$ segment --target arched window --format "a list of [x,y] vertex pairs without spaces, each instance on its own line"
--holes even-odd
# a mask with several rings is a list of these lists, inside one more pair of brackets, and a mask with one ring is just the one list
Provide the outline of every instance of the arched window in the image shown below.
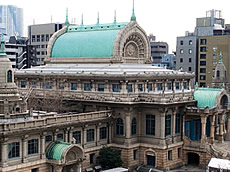
[[216,75],[218,79],[220,76],[220,72],[221,71],[217,70],[217,74]]
[[155,135],[155,115],[146,115],[146,135]]
[[137,123],[136,118],[134,118],[132,119],[131,130],[131,135],[136,135]]
[[7,82],[10,83],[12,82],[12,71],[10,69],[7,73]]
[[116,134],[119,135],[123,135],[124,133],[124,129],[123,120],[120,118],[118,118],[116,124]]

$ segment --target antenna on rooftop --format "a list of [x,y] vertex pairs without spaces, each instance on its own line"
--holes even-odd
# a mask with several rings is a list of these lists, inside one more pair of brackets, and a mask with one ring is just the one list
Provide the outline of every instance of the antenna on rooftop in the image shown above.
[[51,24],[52,22],[52,14],[51,16]]

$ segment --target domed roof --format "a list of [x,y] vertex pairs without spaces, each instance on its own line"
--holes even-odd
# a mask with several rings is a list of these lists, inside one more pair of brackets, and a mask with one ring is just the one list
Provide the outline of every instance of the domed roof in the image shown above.
[[90,58],[109,57],[113,56],[114,44],[116,37],[120,31],[124,26],[128,24],[129,23],[114,23],[110,24],[101,24],[91,25],[83,26],[85,25],[77,26],[68,26],[66,32],[65,32],[58,37],[57,38],[54,43],[51,51],[51,55],[50,58]]

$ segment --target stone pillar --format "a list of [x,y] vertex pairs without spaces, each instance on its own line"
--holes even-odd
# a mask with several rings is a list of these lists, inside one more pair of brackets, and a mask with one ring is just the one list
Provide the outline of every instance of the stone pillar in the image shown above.
[[25,162],[27,162],[27,140],[28,136],[27,135],[23,137],[22,138],[22,160],[23,164]]
[[77,172],[81,172],[81,164],[79,164],[81,163],[77,164],[77,169],[76,170]]
[[219,135],[219,141],[223,143],[224,141],[224,114],[221,114],[220,117],[220,122]]
[[68,142],[68,130],[64,130],[64,142]]
[[40,157],[41,159],[45,158],[45,137],[43,133],[40,137]]
[[70,128],[68,133],[69,135],[69,143],[72,143],[73,139],[73,135],[72,128]]
[[84,147],[87,142],[87,134],[86,127],[84,127],[83,130],[83,139],[82,146],[84,149]]
[[230,141],[230,113],[227,113],[227,129],[226,140],[229,141]]
[[213,144],[215,139],[215,116],[211,116],[210,119],[210,140],[211,144]]
[[98,142],[100,138],[100,127],[98,126],[102,125],[100,123],[96,125],[96,136],[95,134],[96,138],[95,136],[96,145],[97,147],[98,143]]
[[185,138],[185,115],[183,113],[182,118],[182,142]]
[[176,111],[173,111],[172,114],[172,142],[174,143],[175,136],[175,132],[176,120]]
[[126,93],[127,91],[126,86],[126,82],[122,81],[120,82],[121,86],[121,93]]
[[58,165],[54,165],[54,172],[62,172],[63,167]]
[[1,165],[2,167],[6,167],[7,165],[7,160],[8,156],[7,158],[8,152],[7,142],[5,140],[1,142]]
[[207,117],[205,116],[201,116],[202,132],[201,133],[201,141],[204,142],[205,142],[206,138],[206,129]]
[[163,112],[161,112],[160,117],[160,143],[161,145],[165,145],[166,144],[165,137],[165,111]]

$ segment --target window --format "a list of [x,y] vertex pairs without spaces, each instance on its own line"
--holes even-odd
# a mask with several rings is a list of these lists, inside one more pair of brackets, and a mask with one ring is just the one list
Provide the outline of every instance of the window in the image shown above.
[[216,77],[219,78],[220,76],[220,72],[221,71],[217,70]]
[[206,54],[200,54],[200,59],[206,59]]
[[49,135],[45,137],[45,142],[51,142],[52,141],[52,137],[53,136]]
[[176,82],[175,84],[176,90],[180,90],[180,86],[179,82]]
[[132,119],[131,130],[131,135],[136,135],[137,125],[137,123],[136,118],[134,118]]
[[30,171],[32,172],[38,172],[38,168],[35,168]]
[[112,84],[112,91],[115,92],[120,92],[120,84]]
[[206,47],[200,47],[200,52],[206,52]]
[[136,160],[137,158],[137,150],[133,150],[133,160]]
[[157,91],[162,91],[163,89],[162,83],[157,83]]
[[180,63],[183,63],[183,58],[180,58]]
[[8,157],[9,159],[14,158],[16,158],[20,156],[20,143],[18,142],[14,142],[9,144],[8,145]]
[[77,90],[77,83],[71,83],[71,90],[74,90],[72,91]]
[[193,44],[192,40],[189,40],[189,45],[192,45]]
[[189,62],[191,63],[192,62],[192,58],[189,58]]
[[154,91],[153,90],[152,83],[148,83],[147,88],[148,86],[148,92]]
[[175,128],[175,132],[176,134],[180,133],[181,123],[181,115],[180,114],[176,114],[176,119],[175,123],[176,121]]
[[180,49],[180,54],[183,54],[184,52],[184,50],[182,49]]
[[183,45],[183,40],[181,40],[180,43],[180,45]]
[[204,82],[200,82],[200,87],[206,87],[206,83]]
[[91,91],[91,84],[89,83],[84,83],[84,91]]
[[171,135],[171,115],[166,115],[165,118],[165,136],[167,136]]
[[200,80],[206,80],[206,76],[204,75],[200,75]]
[[120,118],[118,118],[116,122],[116,134],[119,135],[123,135],[124,133],[124,129],[123,120]]
[[200,68],[200,73],[206,73],[206,68]]
[[87,142],[93,142],[94,140],[94,129],[88,129],[87,132]]
[[46,89],[52,89],[52,82],[46,82],[43,84],[43,88]]
[[40,42],[40,35],[37,35],[37,42]]
[[187,82],[183,82],[183,86],[184,90],[188,89],[187,86]]
[[58,141],[62,141],[64,139],[64,135],[62,133],[58,133],[60,134],[57,134],[57,139]]
[[19,87],[23,88],[26,88],[26,81],[21,81],[21,86]]
[[31,83],[31,87],[34,88],[38,87],[37,86],[37,85],[36,81],[32,81]]
[[12,71],[10,69],[7,73],[7,82],[10,83],[12,82]]
[[167,83],[167,89],[168,91],[172,90],[172,83]]
[[32,35],[32,42],[35,42],[35,35]]
[[155,116],[153,115],[146,115],[146,135],[153,135],[154,137],[155,133]]
[[100,130],[100,137],[101,141],[102,139],[106,139],[107,132],[107,128],[105,127],[101,127]]
[[46,42],[50,41],[49,40],[49,36],[50,35],[46,34]]
[[181,158],[181,150],[183,149],[179,148],[177,149],[178,151],[178,158]]
[[59,83],[59,89],[63,90],[65,86],[64,83]]
[[98,91],[100,92],[104,92],[104,84],[98,84]]
[[200,61],[200,66],[206,66],[206,61]]
[[94,162],[94,158],[95,154],[93,153],[91,154],[90,155],[90,164],[93,164]]
[[78,144],[82,143],[81,142],[81,131],[75,131],[74,133],[73,131],[73,136],[76,141],[75,143]]
[[133,91],[132,84],[127,84],[127,89],[128,93],[134,92]]
[[45,38],[44,40],[45,36],[46,35],[41,35],[41,41],[44,42]]
[[138,84],[138,90],[139,92],[143,92],[143,85],[142,84]]
[[202,45],[206,45],[207,41],[206,39],[200,39],[200,44]]
[[188,67],[188,71],[191,72],[192,70],[192,68],[190,67]]
[[172,159],[172,150],[169,150],[168,153],[168,160],[171,161]]
[[28,155],[33,154],[39,153],[38,152],[38,139],[31,139],[33,140],[28,140]]
[[189,49],[189,54],[192,54],[192,49]]

